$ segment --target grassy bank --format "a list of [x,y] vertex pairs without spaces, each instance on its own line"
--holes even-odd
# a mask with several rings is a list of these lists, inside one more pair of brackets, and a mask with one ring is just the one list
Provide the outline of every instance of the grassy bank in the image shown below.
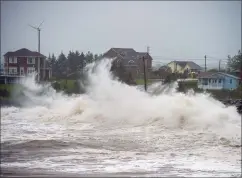
[[64,90],[71,91],[74,87],[76,80],[68,80],[63,79],[55,81],[58,82],[60,85],[60,90]]
[[[77,80],[70,80],[60,79],[62,80],[57,80],[52,86],[58,91],[63,91],[68,94],[77,93],[81,92],[80,91],[80,87]],[[233,91],[223,90],[207,90],[207,92],[212,94],[215,98],[220,99],[225,99],[229,98],[234,99],[240,99],[241,97],[241,92],[242,86],[239,87],[241,88]],[[2,100],[14,99],[14,98],[17,93],[21,93],[22,88],[23,89],[21,85],[17,84],[0,84],[0,90],[4,90],[5,89],[10,94],[7,96],[0,96]],[[180,83],[179,81],[179,86],[178,90],[181,92],[186,92],[190,89],[193,89],[196,93],[204,92],[203,90],[198,88],[197,85],[197,81],[181,81]],[[140,79],[136,80],[137,85],[144,85],[144,81],[143,79]],[[150,80],[148,80],[147,84],[151,84],[153,82]],[[12,95],[14,91],[15,95]]]
[[[144,79],[139,79],[135,80],[136,84],[139,85],[144,85]],[[153,82],[151,80],[147,79],[147,84],[151,84]]]
[[11,92],[15,89],[20,87],[20,85],[16,84],[0,84],[0,89],[3,90],[5,89],[6,90],[9,92]]

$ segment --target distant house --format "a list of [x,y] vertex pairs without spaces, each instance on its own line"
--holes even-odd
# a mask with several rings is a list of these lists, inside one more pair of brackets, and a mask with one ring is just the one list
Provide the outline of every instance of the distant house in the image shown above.
[[5,72],[4,70],[4,75],[11,76],[25,76],[32,73],[32,72],[36,72],[38,74],[38,78],[40,81],[49,79],[51,76],[51,70],[48,65],[46,58],[43,54],[33,51],[31,51],[25,48],[23,48],[13,52],[7,52],[4,56],[4,66]]
[[168,66],[164,65],[165,66],[162,66],[158,68],[154,68],[152,72],[152,78],[163,79],[164,79],[169,75],[172,73],[171,70],[172,69]]
[[106,58],[114,58],[114,65],[118,66],[122,65],[125,69],[127,72],[131,74],[133,78],[137,78],[141,77],[144,73],[143,56],[146,60],[147,71],[148,73],[151,71],[152,63],[152,58],[148,53],[144,52],[136,52],[134,49],[130,48],[112,48],[105,53],[104,53],[103,57]]
[[219,90],[224,89],[229,90],[233,90],[237,88],[239,86],[240,78],[233,75],[227,74],[228,73],[218,72],[201,72],[198,77],[198,88],[203,89]]
[[167,67],[168,65],[171,69],[173,74],[174,73],[185,73],[183,72],[191,73],[193,72],[198,73],[203,69],[198,65],[192,61],[173,61],[167,64]]

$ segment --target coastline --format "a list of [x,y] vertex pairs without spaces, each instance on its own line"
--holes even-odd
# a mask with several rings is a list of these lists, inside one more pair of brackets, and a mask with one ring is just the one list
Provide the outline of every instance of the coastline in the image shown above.
[[16,107],[20,107],[20,104],[15,101],[11,99],[2,99],[1,97],[0,102],[0,106],[3,107],[9,107],[13,106]]

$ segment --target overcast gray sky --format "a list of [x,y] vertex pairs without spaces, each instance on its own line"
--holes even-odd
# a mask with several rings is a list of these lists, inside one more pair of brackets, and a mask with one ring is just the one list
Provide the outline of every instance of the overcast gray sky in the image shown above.
[[[5,1],[1,1],[1,56],[8,51],[13,51],[24,47],[33,50],[37,50],[37,32],[28,26],[28,24],[37,25],[44,20],[41,33],[41,53],[47,56],[50,52],[58,55],[62,50],[66,55],[69,50],[77,50],[85,52],[90,51],[96,53],[103,53],[112,47],[116,47],[133,48],[137,51],[146,51],[146,47],[150,45],[150,52],[154,59],[166,62],[175,59],[179,60],[196,59],[203,59],[205,54],[208,55],[208,63],[214,64],[214,59],[226,59],[228,55],[234,55],[241,47],[241,1],[212,1],[208,2],[198,1],[175,1],[171,2],[165,1],[141,2],[113,1],[100,2],[96,1],[74,1],[70,2],[66,1],[53,2],[49,1],[38,2],[32,1],[9,2]],[[203,64],[203,60],[198,60],[198,64]]]

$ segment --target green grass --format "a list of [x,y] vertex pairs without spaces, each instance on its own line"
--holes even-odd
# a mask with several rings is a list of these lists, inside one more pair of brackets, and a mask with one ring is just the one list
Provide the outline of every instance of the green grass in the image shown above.
[[15,92],[17,93],[22,90],[20,89],[22,88],[21,85],[17,84],[0,84],[0,89],[2,90],[6,89],[9,93],[9,97],[4,97],[0,96],[1,101],[2,100],[5,100],[12,99],[13,96],[11,95]]
[[0,84],[0,89],[5,89],[9,92],[12,92],[14,90],[18,90],[22,88],[20,84]]
[[179,84],[181,87],[184,87],[188,89],[197,89],[198,85],[197,86],[197,81],[180,81]]
[[[135,80],[136,84],[139,85],[144,85],[144,79],[139,79]],[[147,84],[149,84],[153,82],[151,80],[147,80]]]
[[63,90],[65,89],[69,91],[70,90],[74,88],[74,86],[75,80],[70,80],[60,79],[62,80],[58,80],[56,81],[60,83],[60,87],[62,91]]

